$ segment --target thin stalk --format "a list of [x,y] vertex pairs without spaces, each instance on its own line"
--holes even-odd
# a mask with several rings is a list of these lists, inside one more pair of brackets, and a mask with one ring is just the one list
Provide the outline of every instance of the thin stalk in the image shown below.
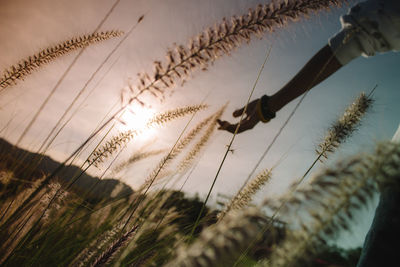
[[269,57],[272,47],[271,45],[270,47],[267,51],[264,61],[258,73],[257,77],[249,95],[248,99],[234,133],[228,146],[223,157],[213,181],[208,193],[196,220],[192,229],[191,233],[188,240],[192,239],[194,233],[200,221],[201,217],[211,193],[214,186],[216,182],[220,172],[228,154],[231,149],[231,147],[239,129],[242,121],[247,110],[247,108],[257,84],[265,65]]
[[[44,149],[43,147],[44,145],[50,137],[50,136],[61,122],[64,117],[66,116],[66,111],[63,115],[62,118],[60,118],[56,125],[52,130],[50,134],[46,137],[46,139],[38,150],[38,153],[45,154],[51,145],[57,137],[61,132],[75,116],[79,111],[82,107],[83,105],[103,80],[109,72],[114,66],[116,64],[120,57],[118,57],[111,65],[98,82],[92,89],[89,93],[76,109],[71,115],[63,124],[59,129],[54,135],[45,147]],[[72,102],[69,108],[70,110],[74,104]],[[113,107],[111,108],[113,108],[117,105],[113,105]],[[75,99],[74,102],[75,103],[77,99]]]
[[[155,181],[157,177],[167,162],[177,146],[178,146],[179,142],[183,136],[187,129],[197,113],[198,112],[194,112],[191,117],[186,124],[184,128],[181,132],[174,144],[170,150],[167,156],[166,156],[151,180],[147,185],[147,187],[143,195],[146,195],[147,191],[148,191]],[[122,230],[125,228],[129,221],[132,217],[137,208],[140,204],[144,197],[141,199],[139,199],[139,202],[132,211],[124,225],[122,229]],[[200,105],[201,105],[205,102],[208,97],[210,92],[208,92],[202,101]],[[135,199],[134,199],[130,205],[132,207],[134,203]],[[140,187],[139,192],[140,192],[144,189]],[[124,214],[123,218],[126,215]]]
[[12,199],[9,204],[8,204],[6,209],[5,210],[2,214],[0,218],[0,222],[1,222],[7,213],[8,211],[11,207],[15,199]]
[[[73,60],[57,82],[50,93],[42,104],[38,111],[35,114],[33,118],[23,132],[17,141],[15,145],[16,146],[18,146],[32,126],[35,122],[39,115],[47,104],[50,99],[57,90],[60,85],[81,56],[86,49],[84,46]],[[111,8],[107,13],[105,16],[97,26],[93,32],[94,33],[98,31],[114,10],[117,5],[119,4],[120,0],[116,0]]]
[[83,148],[101,131],[112,121],[113,121],[115,116],[116,116],[123,111],[126,107],[127,106],[123,106],[116,112],[114,116],[111,117],[102,125],[87,138],[69,157],[62,163],[49,175],[45,178],[35,191],[33,191],[27,199],[25,199],[21,205],[17,208],[6,222],[0,227],[3,228],[9,221],[13,221],[16,217],[18,217],[20,213],[24,208],[47,184],[65,167],[67,163],[77,155],[81,150]]
[[111,50],[107,56],[101,63],[88,79],[83,87],[75,97],[59,119],[44,141],[39,149],[39,152],[42,151],[41,153],[45,153],[49,147],[54,141],[60,132],[66,125],[69,122],[67,121],[61,128],[51,139],[46,145],[46,143],[50,138],[67,114],[71,110],[73,106],[86,90],[88,86],[92,81],[97,74],[103,67],[105,64],[118,49],[122,44],[130,35],[136,28],[142,20],[143,16],[142,15],[139,19],[130,29],[120,40],[116,46]]

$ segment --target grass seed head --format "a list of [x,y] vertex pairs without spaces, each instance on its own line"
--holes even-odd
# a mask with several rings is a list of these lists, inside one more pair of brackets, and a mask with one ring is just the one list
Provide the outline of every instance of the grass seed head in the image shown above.
[[290,0],[288,1],[272,1],[270,4],[260,5],[255,9],[250,9],[247,14],[240,16],[234,16],[230,19],[223,19],[222,22],[212,27],[208,28],[190,40],[187,45],[178,45],[168,50],[164,61],[158,60],[154,62],[154,70],[151,74],[144,72],[138,74],[137,92],[128,97],[129,101],[138,100],[138,96],[146,91],[156,95],[163,95],[166,89],[171,89],[178,82],[185,82],[193,72],[198,69],[207,70],[208,66],[216,60],[224,55],[228,55],[233,51],[244,43],[249,43],[252,38],[260,38],[267,32],[272,32],[278,28],[286,26],[290,21],[296,21],[302,17],[306,17],[311,13],[323,10],[328,10],[333,7],[345,2],[345,0]]
[[348,107],[347,107],[344,113],[329,129],[324,139],[318,146],[316,152],[326,158],[328,153],[333,153],[336,148],[341,144],[348,138],[350,137],[353,132],[357,130],[363,117],[373,104],[373,100],[369,97],[363,93]]
[[25,77],[30,74],[34,71],[47,64],[51,61],[55,59],[80,48],[84,48],[92,44],[106,40],[112,38],[121,36],[124,32],[115,30],[103,32],[90,34],[76,37],[63,42],[53,47],[49,47],[26,59],[22,60],[17,64],[12,66],[5,70],[3,76],[0,80],[0,88],[4,89],[9,86],[15,84],[20,80],[24,80]]
[[129,130],[124,132],[120,132],[118,135],[114,136],[110,139],[103,145],[94,151],[90,156],[87,161],[88,163],[93,165],[96,167],[105,160],[114,154],[121,149],[126,145],[135,137],[141,134],[142,131],[143,130],[155,126],[161,126],[168,122],[182,117],[191,114],[195,113],[208,107],[209,106],[201,104],[170,110],[156,115],[151,119],[147,123],[144,129],[140,130]]
[[243,188],[236,196],[232,198],[231,202],[228,205],[218,216],[219,218],[223,218],[228,211],[233,210],[238,210],[248,206],[251,202],[255,194],[270,180],[271,176],[271,170],[266,169],[260,173]]
[[208,142],[210,138],[215,130],[217,125],[217,120],[221,118],[222,115],[225,110],[227,105],[225,105],[219,109],[214,115],[210,124],[203,135],[200,139],[194,146],[191,151],[189,151],[185,158],[182,160],[178,167],[178,172],[182,172],[187,170],[191,165],[196,157],[202,149]]

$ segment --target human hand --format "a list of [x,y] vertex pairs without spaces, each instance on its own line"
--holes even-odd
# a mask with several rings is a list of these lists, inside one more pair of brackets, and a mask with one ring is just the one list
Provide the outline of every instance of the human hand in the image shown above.
[[[257,111],[257,105],[260,99],[255,99],[248,104],[245,114],[246,115],[243,119],[241,123],[237,133],[240,133],[251,129],[255,127],[255,125],[259,123],[261,120],[258,112]],[[217,121],[219,125],[219,130],[225,130],[231,133],[235,133],[235,131],[239,123],[237,123],[233,124],[227,121],[225,121],[217,120]],[[233,117],[237,118],[241,116],[245,108],[245,107],[238,109],[233,112]]]

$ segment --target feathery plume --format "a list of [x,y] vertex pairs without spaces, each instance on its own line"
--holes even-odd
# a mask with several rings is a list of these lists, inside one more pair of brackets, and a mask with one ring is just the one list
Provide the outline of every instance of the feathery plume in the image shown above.
[[289,213],[294,210],[301,210],[308,214],[307,223],[303,220],[295,219],[300,228],[288,234],[288,239],[275,249],[267,266],[291,266],[306,265],[317,248],[318,244],[324,243],[327,237],[332,237],[338,230],[346,230],[353,217],[352,212],[358,209],[372,198],[373,194],[379,186],[386,186],[390,184],[400,185],[398,178],[400,174],[400,145],[389,142],[378,145],[373,154],[361,156],[342,162],[335,168],[325,170],[314,178],[313,182],[306,187],[296,192],[288,199],[280,210],[282,214],[290,218]]
[[[170,208],[165,211],[165,207],[161,207],[167,202],[165,197],[161,196],[160,203],[153,203],[155,204],[145,210],[143,216],[146,218],[131,241],[126,247],[119,258],[117,265],[118,265],[125,259],[130,256],[128,254],[136,248],[140,248],[141,242],[151,232],[157,235],[156,241],[157,245],[152,248],[145,251],[145,252],[135,256],[135,258],[131,259],[133,266],[141,266],[139,265],[135,265],[151,257],[155,253],[160,253],[160,250],[165,250],[173,253],[173,248],[172,244],[177,240],[179,235],[176,235],[178,231],[178,226],[175,221],[182,216],[173,208]],[[171,196],[170,192],[165,195]],[[156,195],[156,199],[160,197]],[[164,246],[160,245],[164,243]]]
[[367,111],[372,107],[373,101],[370,97],[365,95],[365,93],[361,93],[359,97],[348,107],[346,109],[344,113],[329,129],[322,143],[319,144],[316,152],[326,158],[327,158],[327,153],[331,153],[341,144],[356,130],[359,125],[361,120]]
[[238,210],[243,208],[249,205],[254,195],[270,180],[271,176],[271,169],[265,169],[260,173],[243,188],[243,190],[239,191],[237,195],[232,199],[225,209],[218,214],[218,218],[221,219],[231,210]]
[[195,113],[201,110],[208,108],[208,105],[203,104],[199,104],[199,105],[188,106],[186,107],[178,108],[164,112],[154,116],[147,124],[147,127],[150,127],[154,125],[160,126],[172,120],[182,117],[186,115]]
[[180,140],[169,156],[169,160],[177,157],[190,143],[205,126],[212,120],[215,115],[215,114],[212,115],[206,118],[195,126],[182,140]]
[[76,267],[81,267],[90,265],[90,263],[96,255],[96,252],[102,251],[106,246],[108,244],[112,241],[121,229],[121,223],[117,224],[111,229],[102,233],[99,237],[95,239],[84,249],[80,252],[78,256],[74,259],[70,265]]
[[129,103],[134,100],[138,100],[138,96],[143,92],[147,91],[154,95],[159,94],[163,95],[165,89],[173,87],[176,82],[184,82],[195,69],[199,69],[206,70],[209,64],[225,54],[229,54],[235,49],[244,43],[248,43],[254,36],[261,38],[266,31],[272,32],[277,28],[286,26],[291,21],[295,21],[302,17],[307,17],[310,13],[322,10],[327,10],[334,6],[338,6],[347,0],[287,0],[282,2],[274,1],[264,5],[260,5],[255,9],[249,9],[248,13],[239,17],[234,16],[230,20],[225,19],[220,23],[205,30],[197,36],[191,39],[187,45],[178,45],[174,48],[167,51],[166,58],[164,62],[158,60],[154,62],[154,70],[152,74],[144,73],[138,74],[138,80],[137,89],[140,91],[134,95],[131,89],[132,95],[128,96]]
[[176,258],[168,264],[165,267],[189,267],[228,266],[233,266],[235,261],[241,253],[246,249],[249,242],[256,239],[258,234],[262,231],[263,226],[268,222],[267,218],[256,208],[250,208],[240,213],[232,212],[226,215],[226,219],[221,223],[216,224],[205,229],[198,239],[189,247],[183,246],[178,249]]
[[129,242],[133,235],[136,231],[138,227],[139,226],[133,226],[128,232],[123,235],[117,240],[93,262],[91,266],[93,267],[106,266],[112,259],[115,254],[125,245]]
[[21,61],[17,64],[10,67],[4,71],[4,75],[0,80],[0,88],[4,89],[12,84],[16,84],[18,80],[23,80],[26,76],[30,74],[34,71],[53,60],[77,49],[86,47],[92,44],[106,40],[112,38],[121,36],[124,33],[121,31],[113,31],[109,31],[85,35],[70,39],[64,42],[52,47],[47,48],[28,58]]
[[139,130],[130,130],[123,132],[119,133],[118,135],[114,136],[103,145],[92,153],[88,159],[87,162],[97,167],[106,159],[123,147],[129,142],[137,135],[141,134],[142,130],[149,128],[155,125],[160,126],[172,120],[177,119],[186,115],[191,114],[204,109],[208,107],[207,105],[200,104],[202,105],[196,105],[179,108],[155,115],[153,118],[148,121],[146,125],[143,129]]
[[194,145],[193,149],[189,152],[179,165],[178,168],[178,172],[183,172],[187,170],[189,168],[193,161],[202,149],[207,143],[215,129],[217,124],[217,120],[221,118],[222,115],[225,110],[227,105],[225,105],[222,107],[215,113],[211,123],[208,127],[206,131],[198,142]]
[[45,209],[45,212],[43,216],[43,220],[46,221],[48,220],[51,212],[55,210],[59,210],[61,208],[60,203],[67,197],[69,193],[66,191],[61,189],[61,184],[57,182],[56,183],[52,183],[48,184],[48,192],[40,199],[40,203],[44,208],[49,204],[52,199],[52,198],[58,191],[58,196],[57,201],[53,204],[52,209]]
[[116,174],[118,173],[129,166],[141,160],[149,158],[149,157],[158,155],[166,151],[164,150],[151,150],[153,151],[139,152],[138,152],[134,154],[127,160],[121,163],[117,166],[114,168],[113,173]]
[[215,128],[214,120],[215,122],[215,116],[221,111],[217,111],[216,113],[208,117],[202,121],[193,129],[181,140],[178,143],[172,151],[162,159],[146,179],[144,183],[141,187],[142,190],[147,187],[151,184],[165,176],[166,173],[170,173],[167,171],[162,172],[160,171],[165,170],[168,165],[174,159],[183,151],[196,136],[212,119],[212,124],[214,124],[213,128]]
[[117,151],[127,144],[129,142],[136,136],[139,135],[139,132],[135,130],[129,130],[124,132],[120,132],[118,135],[114,136],[110,139],[103,145],[99,148],[94,151],[87,160],[88,163],[95,166],[95,167],[99,167],[99,164],[105,162],[103,161],[112,155]]
[[319,242],[323,242],[324,237],[333,235],[336,230],[347,229],[349,222],[352,218],[352,211],[361,207],[367,200],[372,198],[374,190],[379,186],[386,186],[394,183],[399,187],[400,167],[400,145],[389,142],[378,146],[374,153],[364,155],[339,163],[335,168],[327,169],[315,177],[312,182],[303,189],[297,191],[289,197],[284,196],[276,204],[266,200],[260,208],[252,208],[227,214],[226,219],[214,226],[204,230],[199,239],[188,248],[180,248],[176,259],[167,266],[211,266],[228,265],[233,262],[270,228],[271,220],[264,216],[261,207],[274,210],[278,207],[283,214],[293,214],[292,210],[302,209],[310,215],[306,223],[301,220],[297,222],[300,229],[288,234],[288,240],[275,249],[270,261],[264,266],[294,266],[293,263],[306,266],[307,264],[302,265],[305,255],[310,254]]

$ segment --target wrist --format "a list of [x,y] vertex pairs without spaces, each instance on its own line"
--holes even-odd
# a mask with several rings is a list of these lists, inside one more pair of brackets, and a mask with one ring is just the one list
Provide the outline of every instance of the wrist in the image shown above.
[[265,123],[270,121],[271,119],[275,118],[276,114],[275,112],[271,111],[271,110],[268,104],[270,96],[265,95],[261,97],[257,103],[257,112],[259,117],[261,121]]

